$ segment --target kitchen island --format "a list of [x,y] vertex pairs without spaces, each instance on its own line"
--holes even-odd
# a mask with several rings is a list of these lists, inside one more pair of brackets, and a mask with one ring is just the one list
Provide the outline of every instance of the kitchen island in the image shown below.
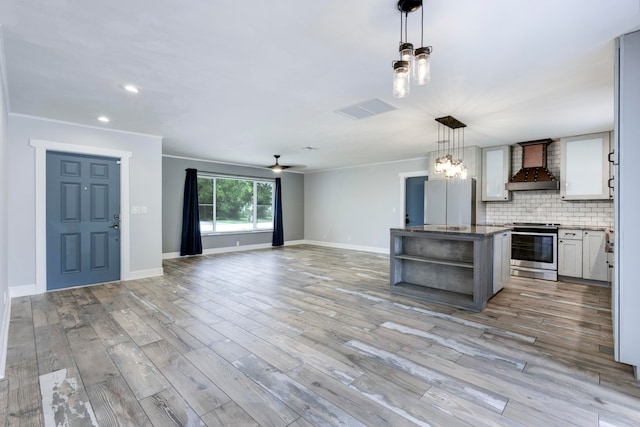
[[429,301],[477,311],[484,309],[488,300],[494,293],[494,268],[496,256],[510,258],[510,254],[505,254],[494,248],[494,236],[509,231],[509,228],[488,226],[463,226],[424,225],[391,229],[390,252],[390,289],[392,293]]

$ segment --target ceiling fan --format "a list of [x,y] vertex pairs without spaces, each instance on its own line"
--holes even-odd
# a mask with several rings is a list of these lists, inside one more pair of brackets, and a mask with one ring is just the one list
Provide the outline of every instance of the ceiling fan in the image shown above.
[[285,169],[290,168],[290,166],[284,165],[280,165],[278,162],[279,157],[280,159],[280,155],[276,154],[275,156],[274,154],[275,160],[275,164],[267,167],[271,169],[272,169],[273,172],[278,173]]

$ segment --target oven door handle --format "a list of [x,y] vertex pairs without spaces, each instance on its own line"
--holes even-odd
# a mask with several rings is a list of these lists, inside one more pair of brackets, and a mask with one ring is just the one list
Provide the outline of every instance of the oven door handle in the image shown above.
[[522,235],[541,236],[551,236],[551,237],[559,235],[556,233],[547,233],[527,232],[522,232],[512,231],[511,234],[514,235]]

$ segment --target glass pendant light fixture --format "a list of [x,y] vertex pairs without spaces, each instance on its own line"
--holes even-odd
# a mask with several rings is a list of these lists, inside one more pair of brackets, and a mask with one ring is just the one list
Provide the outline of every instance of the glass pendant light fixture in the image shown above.
[[466,125],[451,116],[440,117],[435,119],[438,123],[438,147],[437,156],[435,160],[435,173],[444,173],[447,178],[467,178],[467,169],[463,162],[464,156],[464,129]]
[[431,77],[430,62],[431,46],[427,47],[421,47],[416,49],[414,63],[415,63],[414,72],[414,80],[417,85],[424,85],[429,82]]
[[410,89],[410,62],[408,61],[399,60],[394,62],[393,66],[394,70],[393,91],[393,96],[396,98],[402,98],[406,97],[409,93]]
[[[402,98],[407,96],[410,91],[410,85],[411,75],[413,75],[413,80],[419,85],[423,85],[430,81],[430,55],[432,51],[432,46],[424,47],[423,37],[424,21],[424,12],[422,9],[421,43],[421,47],[415,50],[412,43],[407,42],[407,22],[408,14],[422,8],[422,0],[398,0],[397,7],[400,12],[400,42],[399,46],[400,60],[393,62],[394,75],[393,86],[393,96],[397,98]],[[404,26],[403,23],[403,13],[404,15]]]
[[430,81],[430,57],[432,50],[431,46],[424,47],[424,8],[421,8],[421,47],[415,50],[414,59],[414,63],[415,65],[413,70],[414,76],[414,80],[417,85],[424,85]]

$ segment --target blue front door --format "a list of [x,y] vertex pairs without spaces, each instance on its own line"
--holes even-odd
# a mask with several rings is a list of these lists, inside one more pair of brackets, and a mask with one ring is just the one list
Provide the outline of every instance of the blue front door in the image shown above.
[[47,286],[48,290],[120,280],[120,168],[118,159],[53,152],[47,152],[47,235]]
[[424,224],[424,183],[427,179],[427,176],[421,176],[419,177],[414,177],[406,178],[405,185],[405,225],[409,226],[420,225]]

